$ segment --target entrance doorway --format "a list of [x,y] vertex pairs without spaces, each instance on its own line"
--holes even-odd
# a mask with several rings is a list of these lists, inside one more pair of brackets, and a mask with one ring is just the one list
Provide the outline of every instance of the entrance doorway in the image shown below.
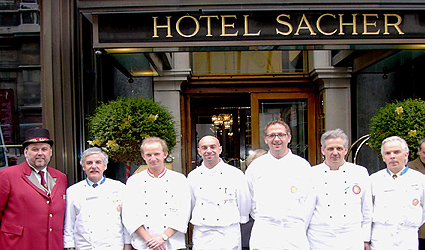
[[201,164],[202,159],[197,153],[198,143],[201,138],[206,135],[212,135],[218,138],[222,147],[222,151],[221,158],[227,163],[243,170],[245,159],[252,147],[250,95],[248,94],[218,94],[209,96],[201,95],[191,97],[192,123],[192,127],[194,131],[192,141],[193,156],[192,159],[192,169]]
[[[316,113],[317,101],[315,88],[308,87],[312,83],[307,81],[303,88],[289,88],[290,82],[274,82],[274,87],[263,82],[264,88],[233,88],[214,85],[209,88],[205,85],[201,91],[188,88],[184,90],[184,108],[186,115],[184,120],[185,128],[186,158],[186,169],[187,173],[202,163],[202,158],[197,154],[198,142],[204,135],[212,135],[218,138],[223,148],[221,156],[222,160],[244,171],[246,169],[245,160],[249,155],[251,150],[262,148],[268,151],[268,147],[263,141],[263,128],[271,120],[280,119],[288,123],[292,131],[292,138],[290,146],[292,152],[308,160],[312,164],[316,164],[318,160],[317,142]],[[240,92],[246,90],[242,93],[233,93]]]

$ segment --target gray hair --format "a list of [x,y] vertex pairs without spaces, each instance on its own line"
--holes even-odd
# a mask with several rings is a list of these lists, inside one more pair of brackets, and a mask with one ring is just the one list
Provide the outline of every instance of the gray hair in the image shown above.
[[425,138],[424,138],[420,140],[419,143],[418,147],[420,150],[422,145],[425,141]]
[[348,148],[349,144],[348,146],[349,140],[348,142],[348,137],[344,132],[343,130],[338,128],[339,129],[330,130],[321,135],[321,146],[322,148],[326,148],[326,140],[340,138],[344,140],[344,147],[347,148]]
[[[409,148],[407,142],[402,138],[398,136],[392,136],[387,138],[382,141],[381,150],[381,155],[384,155],[383,148],[386,143],[394,141],[398,141],[402,144],[402,148],[404,153],[408,153],[409,152]],[[408,160],[407,158],[406,162],[407,164],[407,160]]]
[[140,149],[142,155],[144,154],[143,147],[147,144],[155,142],[157,142],[161,144],[163,152],[166,154],[168,154],[168,148],[166,143],[165,140],[162,139],[158,137],[149,137],[145,139],[144,139],[141,144]]
[[107,165],[108,163],[108,157],[107,153],[100,149],[101,148],[95,147],[91,147],[93,148],[89,148],[84,151],[81,156],[80,163],[81,166],[84,166],[85,161],[88,156],[95,154],[101,154],[102,159],[104,164]]

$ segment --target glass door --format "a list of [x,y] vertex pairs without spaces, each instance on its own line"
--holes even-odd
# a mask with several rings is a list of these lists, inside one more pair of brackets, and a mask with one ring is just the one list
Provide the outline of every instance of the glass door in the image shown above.
[[318,159],[316,159],[317,151],[317,135],[315,113],[315,94],[303,92],[305,93],[256,93],[251,95],[252,119],[253,139],[252,144],[254,149],[259,148],[268,150],[268,147],[265,143],[263,137],[263,130],[266,124],[270,121],[279,119],[284,121],[290,126],[292,134],[291,142],[289,146],[292,152],[306,159],[312,164],[316,164]]

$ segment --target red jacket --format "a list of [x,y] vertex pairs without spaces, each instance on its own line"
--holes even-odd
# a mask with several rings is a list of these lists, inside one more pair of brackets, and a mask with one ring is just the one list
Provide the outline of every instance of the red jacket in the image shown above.
[[0,250],[28,250],[32,249],[43,250],[63,250],[63,227],[65,207],[65,196],[67,185],[67,180],[66,175],[55,169],[48,167],[47,171],[56,181],[52,190],[50,196],[44,191],[31,182],[28,178],[31,174],[32,170],[26,162],[0,170]]

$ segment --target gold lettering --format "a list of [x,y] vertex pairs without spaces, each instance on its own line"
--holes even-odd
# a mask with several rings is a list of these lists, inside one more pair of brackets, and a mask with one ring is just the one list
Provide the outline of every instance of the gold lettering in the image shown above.
[[157,18],[159,17],[153,17],[154,21],[154,35],[152,37],[154,38],[159,37],[158,34],[158,28],[167,28],[167,36],[165,37],[174,37],[171,34],[171,26],[170,22],[171,16],[167,16],[167,25],[157,25]]
[[336,18],[336,16],[332,14],[327,14],[329,13],[325,14],[324,14],[319,17],[316,23],[317,28],[321,34],[326,35],[332,35],[336,33],[337,31],[337,29],[333,30],[335,31],[330,32],[326,32],[322,30],[321,25],[321,19],[326,16],[330,16],[334,18],[335,20]]
[[219,17],[217,16],[200,16],[199,19],[203,18],[207,18],[207,35],[205,36],[212,36],[211,29],[211,18],[214,18],[219,19]]
[[[399,27],[400,23],[401,25],[402,20],[401,16],[397,14],[384,14],[384,22],[385,32],[382,34],[387,35],[389,35],[390,34],[388,30],[388,26],[392,26],[397,30],[399,35],[403,35],[404,33]],[[388,17],[391,17],[389,16],[397,17],[397,22],[395,23],[389,23],[388,21]]]
[[261,30],[260,30],[256,33],[249,33],[248,23],[248,19],[249,15],[244,15],[244,32],[243,36],[259,36],[261,32]]
[[351,23],[343,23],[343,15],[345,14],[339,14],[340,18],[340,31],[338,35],[345,35],[345,33],[343,31],[343,26],[346,25],[350,25],[354,28],[353,29],[352,35],[358,35],[357,31],[356,22],[356,18],[357,14],[352,14],[353,20],[353,22]]
[[[300,28],[301,29],[308,29],[310,31],[310,35],[317,35],[313,30],[304,13],[302,17],[302,18],[297,29],[297,30],[294,35],[299,35]],[[307,26],[302,27],[303,22],[305,22],[305,23]]]
[[[178,34],[184,37],[192,37],[196,35],[199,31],[200,27],[198,20],[192,16],[184,16],[180,18],[179,18],[177,22],[176,23],[176,29],[178,33]],[[192,19],[195,23],[195,30],[192,34],[188,35],[182,33],[180,29],[180,23],[184,18],[188,18]]]
[[378,14],[363,14],[364,20],[364,33],[363,31],[362,35],[375,35],[380,33],[380,29],[374,32],[370,32],[367,30],[368,26],[372,26],[376,27],[376,21],[371,23],[368,23],[367,17],[374,17],[378,18]]
[[292,33],[293,29],[293,27],[289,22],[283,21],[279,18],[284,17],[285,17],[289,19],[290,19],[290,15],[282,14],[280,15],[276,18],[276,19],[279,24],[282,24],[288,27],[288,31],[286,32],[284,32],[280,31],[277,27],[276,29],[276,33],[282,35],[290,35]]
[[221,16],[222,20],[222,32],[220,36],[236,36],[238,35],[238,31],[234,32],[236,33],[230,34],[226,34],[226,27],[229,27],[234,28],[234,23],[230,24],[226,24],[226,20],[224,19],[229,18],[233,18],[237,19],[236,15],[223,15]]

